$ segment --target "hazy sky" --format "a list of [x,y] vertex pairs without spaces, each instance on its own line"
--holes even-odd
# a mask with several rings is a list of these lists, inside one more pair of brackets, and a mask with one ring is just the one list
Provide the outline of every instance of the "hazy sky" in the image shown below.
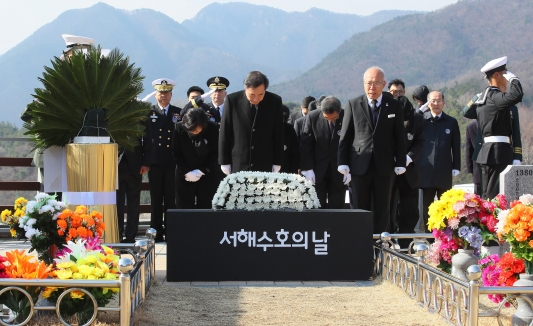
[[[4,53],[25,39],[42,26],[52,21],[63,12],[70,9],[87,8],[99,2],[104,2],[116,8],[131,10],[143,8],[150,8],[164,13],[179,22],[194,17],[199,10],[213,2],[225,3],[234,1],[221,0],[217,1],[207,0],[169,0],[163,1],[133,0],[5,0],[0,0],[0,54]],[[393,9],[431,11],[435,10],[458,1],[455,0],[326,0],[240,0],[243,2],[274,7],[287,11],[305,11],[313,7],[319,8],[339,13],[346,13],[364,15],[368,15],[380,10]],[[69,33],[67,28],[64,33]]]

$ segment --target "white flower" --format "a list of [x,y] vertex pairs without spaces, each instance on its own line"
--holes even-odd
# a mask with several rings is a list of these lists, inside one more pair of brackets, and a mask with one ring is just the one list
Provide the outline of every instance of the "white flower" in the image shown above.
[[30,227],[36,223],[38,221],[34,218],[30,218],[26,221],[25,225],[29,227]]
[[26,214],[31,213],[33,212],[35,207],[37,203],[36,201],[28,201],[28,202],[26,206]]
[[53,213],[54,212],[54,208],[52,206],[48,205],[43,205],[39,210],[39,214],[43,214],[44,213],[49,212]]
[[521,202],[525,205],[529,205],[533,204],[533,196],[530,194],[525,194],[521,196],[520,195],[519,200]]
[[50,196],[46,193],[43,193],[42,192],[38,193],[35,197],[36,201],[39,201],[47,198]]
[[235,208],[235,203],[230,201],[226,203],[226,209],[231,210]]
[[501,210],[497,216],[498,222],[495,226],[495,229],[497,233],[501,233],[503,234],[507,216],[509,214],[510,210]]

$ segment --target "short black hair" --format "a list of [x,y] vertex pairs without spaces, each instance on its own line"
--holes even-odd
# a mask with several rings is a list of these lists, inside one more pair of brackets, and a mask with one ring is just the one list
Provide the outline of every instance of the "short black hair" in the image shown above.
[[282,105],[283,117],[283,122],[287,122],[289,118],[291,112],[289,108],[285,105]]
[[191,86],[187,91],[187,97],[189,97],[190,93],[195,92],[199,92],[200,94],[201,95],[205,93],[203,89],[201,87],[197,86]]
[[392,85],[401,85],[405,90],[405,82],[404,84],[403,80],[399,79],[393,79],[393,80],[389,82],[388,87],[388,89],[390,89]]
[[311,102],[315,100],[315,98],[311,96],[307,96],[302,99],[301,107],[304,108],[308,108],[310,103]]
[[320,104],[320,108],[323,113],[330,114],[337,112],[338,114],[342,108],[340,101],[335,97],[333,96],[328,96],[323,99]]
[[259,85],[263,85],[265,86],[265,90],[267,89],[269,85],[269,81],[266,75],[258,71],[251,71],[246,77],[244,80],[244,84],[245,88],[255,88],[261,86]]
[[316,105],[319,110],[321,107],[321,103],[326,97],[325,95],[321,95],[316,101]]
[[485,73],[485,78],[487,79],[491,79],[494,73],[502,71],[507,70],[507,69],[506,65],[501,65],[503,66],[497,67],[495,68],[486,72]]
[[208,118],[206,112],[201,108],[190,108],[185,114],[182,119],[182,124],[184,128],[188,131],[194,131],[199,125],[203,129],[207,126],[208,122]]

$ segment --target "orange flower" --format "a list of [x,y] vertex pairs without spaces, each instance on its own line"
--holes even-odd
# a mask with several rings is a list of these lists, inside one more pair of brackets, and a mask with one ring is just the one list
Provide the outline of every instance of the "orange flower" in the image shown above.
[[76,230],[78,234],[78,236],[83,238],[87,238],[88,234],[87,233],[87,229],[85,227],[81,226],[76,229]]
[[526,241],[529,236],[530,236],[530,232],[526,230],[519,228],[515,230],[514,235],[517,241],[521,242]]
[[60,229],[57,231],[58,235],[63,236],[65,235],[65,232],[62,230]]
[[74,238],[75,238],[79,235],[77,233],[77,229],[73,228],[70,228],[68,232],[69,237]]
[[57,222],[58,227],[63,230],[67,230],[66,229],[68,226],[66,221],[61,219],[58,219]]
[[14,250],[6,252],[6,258],[9,263],[6,267],[6,273],[12,278],[37,279],[44,279],[48,277],[52,269],[52,265],[47,266],[44,262],[36,260],[34,256],[25,254],[25,250],[17,251],[19,250]]
[[77,215],[75,215],[70,218],[71,223],[71,227],[76,228],[80,226],[81,226],[81,218]]

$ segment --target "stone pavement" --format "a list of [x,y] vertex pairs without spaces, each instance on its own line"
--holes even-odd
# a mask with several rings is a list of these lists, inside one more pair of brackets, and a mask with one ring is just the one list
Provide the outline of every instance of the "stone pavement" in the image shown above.
[[[324,287],[364,287],[374,285],[373,281],[341,282],[317,281],[246,281],[232,281],[210,282],[166,282],[166,276],[167,248],[166,243],[156,243],[155,254],[156,252],[155,267],[156,271],[155,274],[157,282],[161,285],[167,286],[186,287],[201,288],[218,287],[222,288],[235,287]],[[5,252],[16,249],[22,249],[29,250],[31,243],[9,238],[0,238],[0,255],[5,255]],[[136,240],[145,239],[145,236],[139,236]]]

